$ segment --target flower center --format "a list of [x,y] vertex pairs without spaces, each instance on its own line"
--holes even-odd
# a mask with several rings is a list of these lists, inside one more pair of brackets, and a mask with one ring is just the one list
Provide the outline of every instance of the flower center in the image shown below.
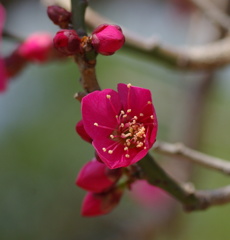
[[[139,148],[144,147],[142,148],[146,149],[145,143],[146,133],[146,128],[142,122],[137,120],[139,120],[137,116],[132,117],[128,114],[133,110],[129,109],[128,109],[126,113],[122,110],[121,111],[119,116],[117,115],[116,117],[118,121],[118,126],[116,130],[110,135],[110,138],[115,141],[118,142],[124,146],[124,151],[126,152],[125,157],[129,158],[130,157],[129,153],[129,149],[136,148],[134,147]],[[141,113],[140,114],[140,118],[141,117],[145,116]]]

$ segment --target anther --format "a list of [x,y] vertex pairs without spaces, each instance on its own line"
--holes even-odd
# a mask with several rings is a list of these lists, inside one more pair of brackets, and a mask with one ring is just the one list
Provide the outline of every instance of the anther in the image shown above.
[[129,154],[125,154],[125,157],[128,158],[131,156]]
[[127,114],[125,114],[124,113],[123,118],[126,118],[127,116]]
[[129,113],[133,110],[129,109],[128,108],[127,113]]
[[111,95],[106,95],[106,98],[109,99],[111,98]]
[[109,150],[108,153],[111,154],[113,153],[113,150]]
[[111,134],[110,137],[112,139],[114,139],[114,135]]
[[125,114],[126,113],[122,110],[121,109],[121,114]]
[[132,86],[129,82],[129,84],[127,84],[127,87],[130,88]]
[[94,126],[98,126],[98,122],[97,124],[95,121]]
[[152,104],[152,102],[150,101],[148,101],[147,104]]
[[102,148],[103,151],[106,152],[106,148]]
[[154,119],[154,116],[152,115],[149,117],[152,119]]
[[126,147],[125,146],[124,151],[127,151],[128,149],[128,147]]
[[132,117],[136,120],[139,118],[136,116]]
[[142,113],[138,114],[142,117],[145,115]]

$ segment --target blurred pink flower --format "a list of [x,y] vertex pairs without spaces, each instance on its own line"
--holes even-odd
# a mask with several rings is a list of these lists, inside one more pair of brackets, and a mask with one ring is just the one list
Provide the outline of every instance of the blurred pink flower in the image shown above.
[[[0,92],[4,92],[5,91],[7,87],[8,77],[6,69],[4,60],[1,56],[0,54]],[[5,20],[5,11],[4,7],[0,4],[0,44],[1,44],[2,32]],[[1,46],[0,47],[1,49]]]
[[17,51],[18,55],[19,55],[27,60],[27,61],[38,62],[42,63],[47,61],[52,53],[53,49],[53,38],[51,34],[47,33],[41,33],[36,33],[32,34],[18,47]]
[[131,84],[123,84],[121,82],[118,86],[118,92],[111,89],[106,89],[102,91],[96,91],[89,94],[82,99],[82,118],[85,130],[89,136],[93,139],[92,143],[102,161],[111,169],[128,166],[135,163],[144,157],[152,146],[156,139],[158,125],[155,111],[152,103],[151,92],[147,89],[131,86]]
[[161,189],[155,186],[151,185],[145,180],[137,180],[132,184],[131,188],[131,192],[130,192],[134,199],[140,204],[150,209],[157,208],[164,208],[164,209],[170,206],[175,203],[174,199],[164,191]]
[[100,193],[105,191],[112,187],[117,181],[121,175],[121,169],[117,169],[113,170],[107,168],[105,164],[98,162],[95,157],[94,159],[85,164],[80,171],[77,177],[76,181],[76,185],[88,191],[90,191],[96,193]]

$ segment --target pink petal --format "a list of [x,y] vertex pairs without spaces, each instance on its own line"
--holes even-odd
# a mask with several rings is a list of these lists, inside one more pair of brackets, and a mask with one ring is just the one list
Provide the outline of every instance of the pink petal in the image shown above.
[[[90,135],[91,138],[95,140],[95,139],[99,140],[104,138],[108,138],[115,128],[117,124],[116,114],[117,115],[120,113],[121,107],[119,97],[117,92],[111,89],[107,89],[102,91],[96,91],[89,94],[82,99],[82,118],[86,132]],[[107,96],[112,96],[109,100]],[[100,126],[95,126],[96,123]]]
[[18,54],[28,60],[28,61],[43,62],[47,61],[49,57],[49,55],[53,48],[53,37],[48,33],[35,33],[31,35],[19,46],[18,50]]
[[4,60],[0,57],[0,93],[5,91],[7,87],[8,77],[5,66]]
[[[97,152],[101,160],[105,163],[108,168],[113,169],[119,168],[122,167],[126,167],[130,165],[135,163],[143,158],[147,153],[149,149],[140,149],[134,148],[129,150],[129,154],[130,156],[129,158],[125,157],[126,152],[124,150],[124,146],[121,144],[117,143],[117,146],[115,150],[114,150],[112,154],[109,154],[108,150],[104,153],[103,148],[115,143],[117,142],[115,142],[109,139],[106,142],[105,139],[101,139],[101,141],[93,141],[93,145]],[[108,144],[109,140],[111,142]]]
[[119,85],[118,83],[118,91],[122,105],[124,110],[130,109],[132,110],[131,114],[134,116],[139,116],[140,113],[142,113],[149,116],[153,114],[154,110],[153,106],[152,104],[148,104],[148,102],[152,102],[152,99],[150,90],[138,87],[132,86],[129,87],[127,84],[120,83]]
[[131,187],[131,194],[135,199],[139,203],[144,206],[148,208],[163,208],[163,209],[167,208],[173,204],[174,203],[173,198],[164,191],[163,190],[159,188],[149,184],[146,180],[139,180],[135,182],[134,182]]
[[84,125],[82,120],[80,120],[76,125],[76,131],[82,139],[90,143],[92,143],[92,139],[87,133],[85,130]]

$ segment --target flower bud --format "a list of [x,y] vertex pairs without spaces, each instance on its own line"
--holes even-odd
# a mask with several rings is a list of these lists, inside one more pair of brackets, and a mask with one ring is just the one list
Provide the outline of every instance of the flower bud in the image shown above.
[[100,193],[105,191],[112,187],[117,180],[118,180],[121,175],[121,170],[119,169],[111,170],[107,168],[105,164],[99,162],[94,158],[93,160],[85,164],[81,170],[80,171],[76,180],[76,185],[86,190],[91,192]]
[[84,127],[83,122],[81,119],[76,125],[76,131],[82,139],[90,143],[92,143],[92,139],[86,132]]
[[44,62],[48,60],[50,52],[51,52],[53,47],[52,40],[52,36],[48,33],[36,33],[31,35],[18,47],[17,51],[16,49],[18,55],[24,58],[29,61],[40,62]]
[[66,55],[73,55],[79,52],[80,50],[80,46],[81,40],[77,34],[76,31],[72,30],[64,29],[66,30],[61,30],[57,32],[53,40],[54,46],[57,50]]
[[99,194],[94,193],[90,192],[87,193],[83,201],[81,213],[83,216],[90,217],[97,216],[109,213],[110,212],[117,206],[120,200],[123,193],[123,189],[116,188],[107,192]]
[[7,88],[8,76],[5,65],[4,59],[0,57],[0,93],[4,92],[6,89]]
[[47,12],[48,16],[53,22],[55,24],[61,27],[62,28],[68,28],[69,23],[71,23],[71,13],[63,8],[59,6],[55,5],[54,5],[47,7]]
[[120,27],[116,25],[114,25],[102,24],[95,29],[92,34],[92,44],[95,50],[99,53],[103,55],[111,55],[113,54],[122,47],[125,41],[125,38]]

